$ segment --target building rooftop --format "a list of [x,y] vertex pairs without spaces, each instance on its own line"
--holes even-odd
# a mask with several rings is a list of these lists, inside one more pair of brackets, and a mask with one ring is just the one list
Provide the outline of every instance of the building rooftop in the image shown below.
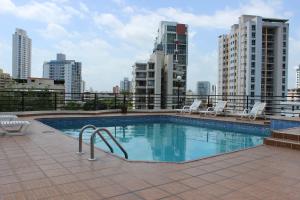
[[[0,144],[0,199],[82,199],[143,200],[167,199],[178,200],[205,199],[214,200],[218,199],[222,200],[245,199],[257,200],[276,199],[300,199],[300,162],[299,151],[267,146],[261,146],[245,150],[213,157],[183,164],[135,162],[129,162],[96,149],[95,154],[98,160],[93,162],[87,160],[88,154],[79,155],[75,153],[78,145],[78,141],[62,134],[54,129],[44,125],[30,117],[25,117],[33,123],[28,130],[28,134],[24,136],[1,137]],[[83,146],[85,152],[89,152],[89,145]]]

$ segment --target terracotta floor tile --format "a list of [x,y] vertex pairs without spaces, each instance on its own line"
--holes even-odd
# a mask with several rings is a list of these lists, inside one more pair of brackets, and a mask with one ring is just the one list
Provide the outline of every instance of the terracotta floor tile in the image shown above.
[[212,195],[218,197],[220,197],[232,191],[233,191],[233,190],[223,186],[215,184],[210,184],[212,185],[207,185],[203,187],[202,186],[199,190],[203,193],[211,194]]
[[256,198],[252,196],[251,196],[248,194],[237,191],[230,193],[225,195],[220,198],[223,200],[260,200]]
[[37,188],[48,187],[52,186],[52,184],[50,180],[51,179],[44,178],[42,179],[38,179],[27,181],[22,182],[23,188],[26,190],[36,189]]
[[68,183],[60,185],[59,188],[60,192],[64,194],[67,194],[79,192],[86,190],[88,190],[88,187],[84,184],[80,182],[71,182],[73,183]]
[[34,173],[30,173],[20,174],[18,175],[21,180],[24,181],[39,179],[46,178],[45,174],[41,172],[32,172]]
[[181,193],[176,196],[178,196],[182,199],[185,200],[216,200],[216,197],[206,193],[207,194],[200,193],[200,191],[196,190],[192,190],[188,191]]
[[26,194],[23,192],[15,192],[17,193],[13,193],[7,194],[2,196],[1,200],[27,200]]
[[132,193],[128,194],[126,194],[118,196],[111,198],[109,199],[114,200],[143,200],[142,198]]
[[192,177],[192,176],[187,174],[183,172],[173,172],[165,174],[166,176],[167,177],[173,180],[180,180]]
[[147,189],[136,192],[135,193],[139,196],[146,200],[155,200],[160,199],[164,197],[170,196],[170,194],[160,189],[156,188],[150,188],[148,189]]
[[249,185],[245,183],[234,179],[226,179],[222,181],[221,181],[216,184],[221,185],[228,188],[232,189],[237,190],[244,187],[245,187]]
[[211,174],[205,174],[197,177],[200,178],[206,181],[213,183],[224,180],[225,178],[226,180],[226,177],[215,174],[213,173],[209,173]]
[[12,175],[8,176],[4,176],[0,177],[0,184],[5,184],[14,183],[18,182],[18,180],[16,176]]
[[113,181],[105,177],[100,177],[102,178],[97,178],[83,181],[83,183],[85,183],[88,187],[93,188],[105,187],[106,186],[113,185],[114,183]]
[[26,195],[27,199],[33,200],[37,199],[42,199],[54,197],[60,195],[62,195],[61,194],[57,188],[52,186],[50,187],[42,188],[26,191]]
[[44,172],[48,177],[52,177],[64,175],[70,174],[71,173],[67,170],[63,168],[59,168],[61,169],[54,169],[48,170],[44,170]]
[[183,172],[189,175],[193,176],[197,176],[199,175],[208,173],[208,171],[203,169],[200,169],[201,165],[200,167],[196,167],[183,170],[182,172]]
[[90,190],[86,190],[84,191],[78,192],[65,195],[62,195],[64,196],[58,198],[58,199],[60,198],[66,200],[100,200],[104,198],[95,192]]
[[189,187],[183,184],[175,182],[174,182],[172,183],[171,183],[159,186],[159,188],[165,191],[166,191],[171,194],[177,194],[191,189],[191,187]]
[[182,183],[193,188],[198,188],[212,183],[209,182],[204,180],[197,177],[191,177],[193,178],[189,178],[184,180],[179,181]]
[[78,180],[78,178],[74,175],[64,175],[60,176],[50,177],[50,178],[54,184],[62,184],[74,182]]
[[1,194],[6,194],[18,192],[22,191],[23,189],[21,184],[17,182],[18,183],[13,183],[2,185],[1,183],[0,188],[0,196],[1,198]]
[[121,195],[122,194],[128,193],[130,191],[121,186],[116,184],[113,185],[105,186],[104,187],[94,188],[93,190],[105,198],[107,198]]

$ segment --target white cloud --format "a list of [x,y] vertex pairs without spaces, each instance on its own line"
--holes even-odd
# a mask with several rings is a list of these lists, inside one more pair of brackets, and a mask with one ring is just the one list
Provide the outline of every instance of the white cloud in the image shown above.
[[37,31],[45,38],[52,39],[63,39],[75,37],[79,35],[78,33],[74,32],[67,31],[64,27],[58,24],[51,23],[47,25],[46,29],[41,29]]
[[68,23],[73,16],[76,16],[83,17],[83,14],[79,11],[75,9],[72,7],[65,5],[64,2],[49,1],[39,2],[35,1],[31,1],[20,6],[15,4],[10,0],[0,0],[0,14],[2,13],[11,14],[24,19],[28,19],[38,21],[45,22],[49,23],[64,24]]
[[89,7],[88,9],[87,5],[82,2],[80,2],[79,5],[81,11],[85,12],[89,12]]

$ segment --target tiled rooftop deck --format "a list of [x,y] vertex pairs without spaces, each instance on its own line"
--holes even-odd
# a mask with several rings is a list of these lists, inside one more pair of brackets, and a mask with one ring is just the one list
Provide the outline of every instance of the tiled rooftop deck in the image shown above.
[[[78,141],[62,134],[34,120],[26,136],[0,137],[0,199],[27,199],[31,200],[38,199],[114,199],[127,200],[144,199],[148,200],[157,199],[167,199],[171,200],[184,199],[204,200],[217,199],[229,200],[240,199],[259,200],[276,199],[300,199],[300,155],[299,151],[266,146],[262,146],[247,150],[183,164],[149,163],[139,163],[127,162],[98,150],[94,151],[98,160],[93,162],[88,161],[88,153],[80,156],[75,153],[78,146]],[[88,146],[84,144],[84,151],[88,152]]]

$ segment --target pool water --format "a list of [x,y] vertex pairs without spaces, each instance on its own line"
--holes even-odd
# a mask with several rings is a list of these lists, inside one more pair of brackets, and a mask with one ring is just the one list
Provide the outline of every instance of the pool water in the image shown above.
[[[178,162],[187,161],[206,157],[256,146],[262,144],[263,142],[264,135],[257,133],[248,133],[217,129],[193,125],[170,122],[155,122],[151,123],[142,123],[114,126],[102,126],[109,130],[117,139],[128,153],[128,160],[153,161]],[[64,127],[64,128],[59,129],[68,135],[78,138],[80,128],[73,129]],[[100,148],[109,151],[109,150],[97,135],[95,145]],[[106,136],[107,140],[109,141],[117,155],[124,157],[123,154],[113,142]],[[85,143],[89,143],[90,135],[94,132],[90,129],[85,131],[83,139]]]

